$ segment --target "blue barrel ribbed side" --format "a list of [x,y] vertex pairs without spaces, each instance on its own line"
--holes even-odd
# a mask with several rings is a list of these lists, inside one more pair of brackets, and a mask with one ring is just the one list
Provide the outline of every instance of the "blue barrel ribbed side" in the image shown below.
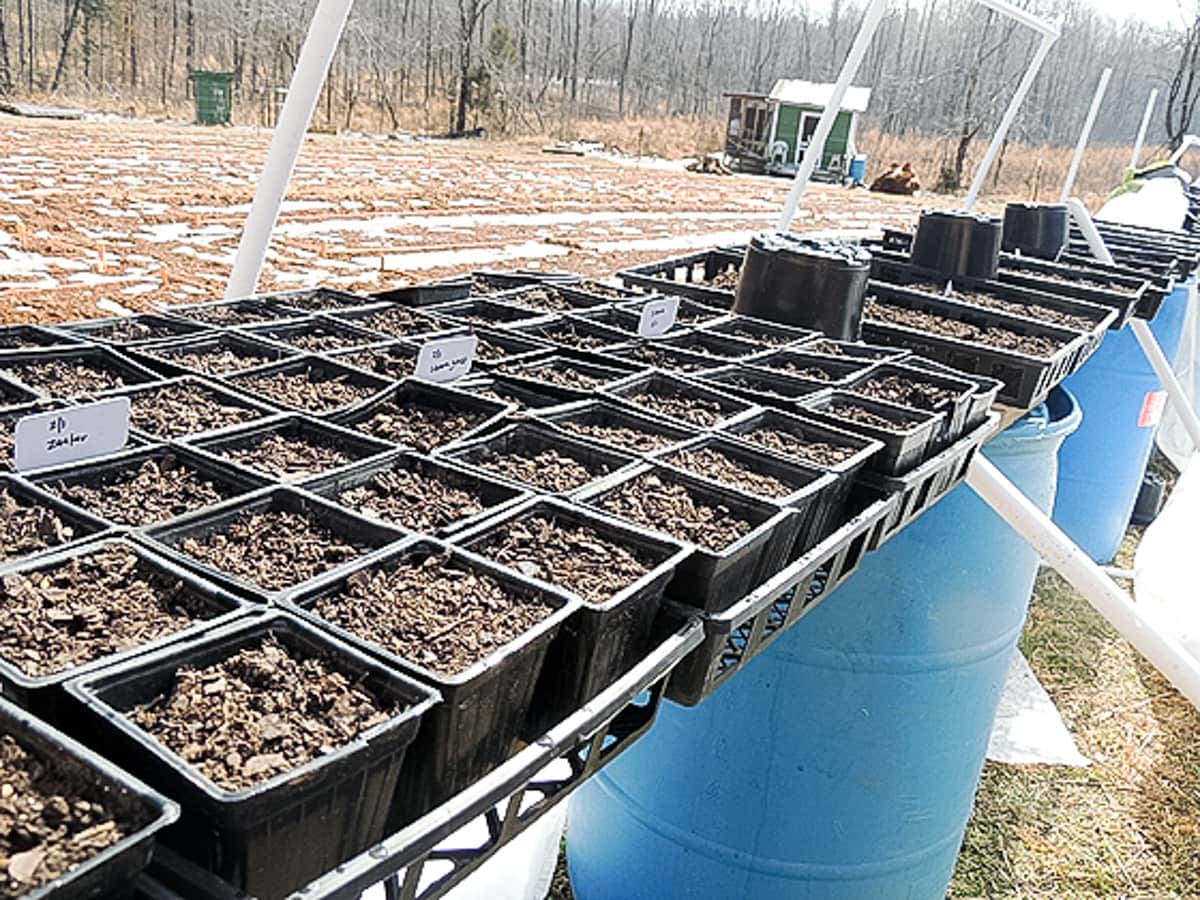
[[[666,704],[650,734],[577,792],[569,812],[568,853],[572,885],[579,900],[700,900],[704,898],[770,898],[774,899],[943,898],[971,808],[1001,688],[1023,623],[1038,563],[1035,553],[964,485],[864,561],[860,570],[819,607],[695,710]],[[1050,510],[1055,483],[1055,454],[1065,434],[1078,424],[1078,410],[1067,394],[1056,391],[1050,403],[991,443],[986,454],[1042,508]]]
[[[1153,445],[1156,427],[1139,427],[1139,418],[1148,395],[1162,388],[1129,327],[1117,332],[1110,332],[1096,354],[1063,385],[1077,398],[1084,416],[1082,426],[1065,441],[1060,455],[1058,492],[1053,519],[1093,559],[1104,564],[1114,558],[1128,526]],[[1165,300],[1150,326],[1168,359],[1173,361],[1179,349],[1191,282],[1179,285]]]

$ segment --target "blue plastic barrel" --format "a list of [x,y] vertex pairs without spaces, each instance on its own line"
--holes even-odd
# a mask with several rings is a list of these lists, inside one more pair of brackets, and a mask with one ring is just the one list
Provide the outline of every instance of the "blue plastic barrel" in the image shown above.
[[[858,572],[803,621],[694,710],[666,704],[650,734],[577,791],[568,814],[568,859],[573,888],[579,900],[736,900],[740,898],[835,900],[943,898],[970,813],[998,700],[1026,613],[1038,562],[1036,554],[965,486],[961,486],[864,562]],[[986,454],[1044,510],[1052,506],[1057,448],[1080,419],[1068,394],[1055,391],[1049,403],[995,440]]]
[[[1053,519],[1095,562],[1106,563],[1115,556],[1128,526],[1152,448],[1157,422],[1144,416],[1148,401],[1162,387],[1130,329],[1109,333],[1099,349],[1080,371],[1064,382],[1078,402],[1084,415],[1081,427],[1065,441],[1060,455],[1058,492]],[[1181,284],[1166,298],[1150,326],[1168,358],[1173,360],[1179,348],[1188,299],[1188,285]]]
[[849,169],[849,176],[853,184],[861,184],[865,182],[866,178],[868,157],[864,154],[856,154],[851,159]]

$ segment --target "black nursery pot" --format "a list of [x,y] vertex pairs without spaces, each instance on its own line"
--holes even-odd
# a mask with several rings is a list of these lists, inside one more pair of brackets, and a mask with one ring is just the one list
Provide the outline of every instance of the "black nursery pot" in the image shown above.
[[816,330],[834,339],[856,341],[860,336],[860,324],[871,263],[870,253],[858,245],[829,241],[819,241],[778,234],[762,234],[752,239],[746,253],[734,305],[734,312],[787,325]]
[[1003,230],[999,220],[984,215],[958,210],[927,210],[921,215],[912,248],[911,261],[915,267],[939,273],[951,278],[964,278],[995,279],[998,269]]
[[1004,251],[1049,260],[1056,259],[1069,242],[1069,211],[1065,204],[1014,203],[1006,204],[1003,221],[1002,246]]

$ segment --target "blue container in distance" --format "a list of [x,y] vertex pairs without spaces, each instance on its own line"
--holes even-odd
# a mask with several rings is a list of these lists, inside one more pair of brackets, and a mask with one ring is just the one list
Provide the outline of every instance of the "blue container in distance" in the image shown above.
[[868,157],[864,154],[856,154],[851,159],[849,167],[849,176],[853,184],[860,185],[864,183],[866,179]]
[[[1024,621],[1038,563],[1037,555],[964,484],[872,555],[834,595],[698,707],[688,710],[666,703],[651,733],[577,791],[568,814],[568,860],[574,895],[582,900],[758,900],[860,900],[867,897],[942,900],[971,810],[1002,686]],[[1053,502],[1057,448],[1080,419],[1070,395],[1055,390],[1049,401],[996,439],[984,452],[1034,502],[1048,512]]]
[[[1081,427],[1064,442],[1059,461],[1059,484],[1053,519],[1095,562],[1107,563],[1116,555],[1131,518],[1157,429],[1152,407],[1156,393],[1163,389],[1129,327],[1108,334],[1100,348],[1081,370],[1063,383],[1077,399],[1084,417]],[[1168,359],[1174,360],[1180,344],[1189,291],[1195,280],[1189,280],[1167,296],[1150,326]]]

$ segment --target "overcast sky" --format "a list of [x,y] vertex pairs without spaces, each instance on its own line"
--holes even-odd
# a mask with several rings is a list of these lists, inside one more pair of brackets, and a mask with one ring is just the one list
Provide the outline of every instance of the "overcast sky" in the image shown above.
[[1195,8],[1193,0],[1090,0],[1090,4],[1098,10],[1119,19],[1126,18],[1132,15],[1140,17],[1155,24],[1169,25],[1182,23],[1185,15],[1180,9],[1190,11]]

